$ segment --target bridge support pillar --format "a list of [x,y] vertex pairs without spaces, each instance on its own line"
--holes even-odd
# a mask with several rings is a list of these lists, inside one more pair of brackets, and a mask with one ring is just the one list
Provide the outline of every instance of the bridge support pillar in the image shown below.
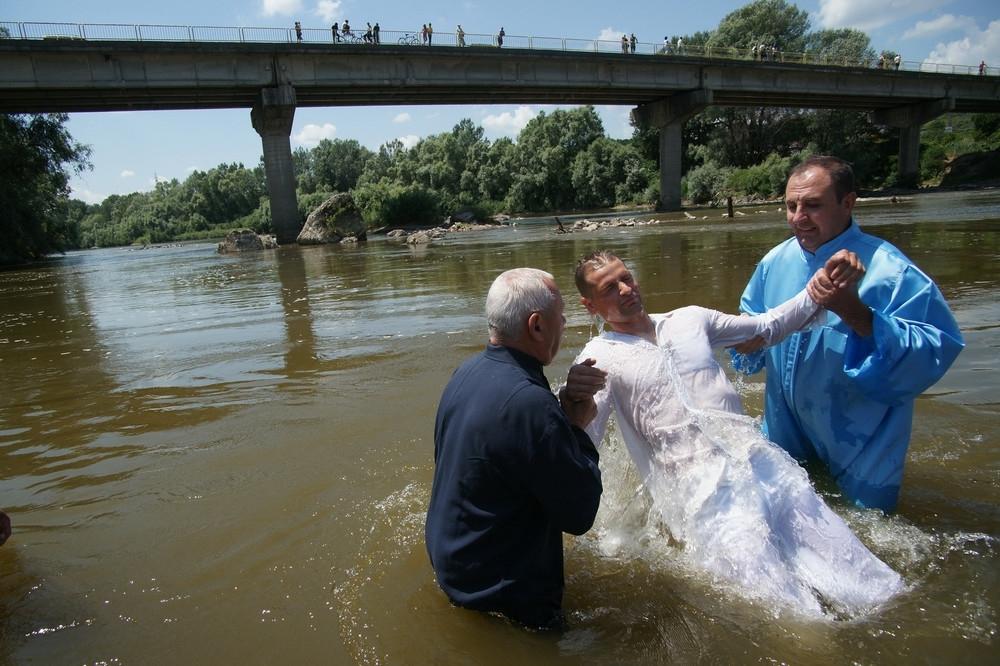
[[921,126],[926,123],[955,108],[955,98],[944,98],[936,100],[871,113],[871,120],[878,124],[899,128],[898,167],[898,184],[907,187],[916,187],[919,181],[919,151]]
[[917,187],[919,180],[919,154],[921,125],[913,125],[899,128],[898,167],[898,184],[904,187]]
[[711,105],[712,101],[712,91],[708,89],[700,89],[690,92],[677,94],[667,99],[641,105],[632,110],[633,121],[640,126],[659,128],[660,194],[657,210],[664,211],[681,210],[681,188],[683,144],[682,139],[683,124],[687,119]]
[[296,103],[295,92],[293,86],[284,85],[262,89],[251,111],[252,125],[262,139],[265,174],[270,200],[272,223],[279,244],[295,243],[302,226],[296,199],[296,184],[290,144],[290,136]]

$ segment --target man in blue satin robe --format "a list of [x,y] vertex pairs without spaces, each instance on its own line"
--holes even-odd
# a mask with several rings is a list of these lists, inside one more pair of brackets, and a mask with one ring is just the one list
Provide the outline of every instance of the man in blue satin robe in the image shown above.
[[788,299],[808,284],[810,277],[836,253],[845,250],[857,254],[868,270],[864,278],[852,287],[819,280],[809,294],[828,310],[826,325],[799,333],[764,351],[741,345],[734,354],[734,366],[749,374],[767,365],[764,426],[768,437],[801,461],[818,460],[825,464],[847,497],[862,506],[891,511],[896,507],[911,430],[915,398],[942,377],[965,345],[955,320],[936,284],[899,250],[886,241],[862,232],[852,215],[856,197],[852,167],[836,157],[811,157],[791,172],[786,188],[786,217],[794,236],[774,248],[760,261],[741,298],[741,311],[760,314]]

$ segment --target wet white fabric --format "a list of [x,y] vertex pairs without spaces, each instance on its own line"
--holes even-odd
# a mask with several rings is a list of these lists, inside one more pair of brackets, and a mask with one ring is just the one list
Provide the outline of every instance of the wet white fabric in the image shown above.
[[732,344],[760,334],[771,344],[809,323],[818,310],[803,292],[781,306],[759,317],[733,316],[698,307],[687,307],[654,317],[657,344],[635,336],[606,332],[588,343],[577,359],[596,358],[598,367],[608,372],[607,386],[595,396],[599,414],[587,429],[594,442],[602,442],[612,411],[632,459],[670,536],[682,545],[685,558],[695,566],[737,586],[746,597],[772,601],[808,614],[835,613],[855,616],[869,611],[903,588],[902,578],[866,548],[841,518],[816,494],[804,470],[787,453],[763,437],[755,420],[743,415],[738,395],[713,357],[712,348]]

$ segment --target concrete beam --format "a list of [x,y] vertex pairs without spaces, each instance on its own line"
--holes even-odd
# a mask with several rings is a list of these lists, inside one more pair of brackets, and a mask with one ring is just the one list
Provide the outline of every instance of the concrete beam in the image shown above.
[[952,96],[900,107],[872,112],[870,116],[872,123],[896,128],[919,126],[928,122],[947,112],[955,110],[955,100]]
[[682,122],[706,108],[713,103],[713,91],[709,89],[699,89],[689,92],[679,93],[668,98],[640,105],[631,111],[631,117],[633,122],[640,126],[662,128],[673,122]]
[[641,127],[659,127],[660,195],[657,210],[670,211],[681,209],[681,172],[683,149],[682,135],[683,123],[687,119],[711,105],[714,93],[709,89],[699,89],[690,92],[678,94],[663,100],[641,105],[631,111],[633,121]]
[[279,244],[294,243],[302,227],[302,221],[298,210],[296,194],[296,182],[290,145],[290,137],[296,104],[295,89],[291,86],[284,85],[261,90],[251,110],[252,125],[262,139],[264,166],[271,207],[272,223]]

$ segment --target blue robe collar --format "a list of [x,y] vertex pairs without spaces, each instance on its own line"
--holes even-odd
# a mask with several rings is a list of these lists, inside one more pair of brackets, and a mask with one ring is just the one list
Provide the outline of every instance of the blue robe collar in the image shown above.
[[801,247],[795,240],[803,259],[807,264],[814,265],[823,265],[834,254],[841,249],[845,248],[860,237],[862,233],[858,225],[852,216],[847,227],[842,232],[819,247],[815,253],[810,252]]

